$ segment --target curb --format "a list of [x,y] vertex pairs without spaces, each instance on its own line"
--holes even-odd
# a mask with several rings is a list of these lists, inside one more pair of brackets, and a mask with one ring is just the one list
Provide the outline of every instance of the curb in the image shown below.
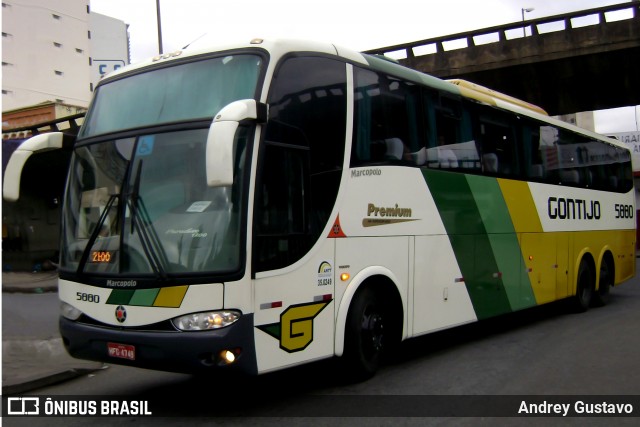
[[2,272],[2,293],[34,293],[57,292],[59,277],[57,272],[41,273],[13,272]]
[[31,380],[2,387],[2,395],[8,395],[21,394],[32,390],[57,384],[63,382],[85,375],[89,374],[98,370],[102,370],[108,367],[104,365],[98,368],[75,368],[51,374]]
[[28,339],[3,339],[3,375],[2,394],[7,395],[21,394],[76,378],[100,370],[105,369],[109,366],[101,362],[78,360],[68,355],[60,337],[46,340]]
[[56,285],[34,286],[36,287],[31,286],[17,285],[2,285],[2,293],[36,293],[38,294],[48,292],[58,292],[58,286]]

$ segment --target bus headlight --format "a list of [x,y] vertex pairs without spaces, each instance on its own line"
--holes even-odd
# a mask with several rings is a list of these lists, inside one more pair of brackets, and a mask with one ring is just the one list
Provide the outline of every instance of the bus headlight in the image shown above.
[[230,310],[226,310],[224,311],[215,311],[195,313],[174,318],[172,321],[173,325],[178,329],[184,331],[197,331],[217,329],[226,327],[237,321],[241,315],[240,311]]
[[75,321],[76,320],[82,315],[82,312],[73,306],[65,302],[61,302],[60,305],[60,314],[67,319]]

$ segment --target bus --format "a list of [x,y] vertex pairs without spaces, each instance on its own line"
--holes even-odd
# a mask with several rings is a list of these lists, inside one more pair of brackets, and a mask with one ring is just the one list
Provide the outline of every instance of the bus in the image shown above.
[[[548,117],[543,109],[465,81],[445,81],[399,65],[394,61],[315,41],[257,39],[214,49],[191,49],[164,54],[115,71],[100,81],[73,148],[63,203],[59,272],[60,333],[67,352],[77,358],[172,372],[233,372],[257,375],[324,359],[336,359],[354,378],[370,379],[403,340],[560,300],[580,311],[606,303],[611,288],[635,276],[635,198],[630,151],[620,142]],[[5,198],[19,198],[19,172],[31,153],[62,148],[62,134],[49,132],[30,139],[10,159],[4,183]]]

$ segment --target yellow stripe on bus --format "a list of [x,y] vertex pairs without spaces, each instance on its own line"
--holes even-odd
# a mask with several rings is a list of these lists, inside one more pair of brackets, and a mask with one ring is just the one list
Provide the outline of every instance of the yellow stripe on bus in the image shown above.
[[502,179],[497,179],[498,183],[501,189],[504,199],[509,211],[516,233],[531,232],[542,232],[543,230],[532,195],[527,182]]
[[170,287],[162,288],[158,294],[153,304],[154,307],[165,307],[176,308],[180,307],[189,286],[182,286]]

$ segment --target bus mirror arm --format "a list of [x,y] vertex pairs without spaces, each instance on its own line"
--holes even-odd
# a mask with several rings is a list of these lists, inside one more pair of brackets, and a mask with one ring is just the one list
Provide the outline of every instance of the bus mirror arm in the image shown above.
[[233,102],[222,108],[215,117],[210,127],[207,138],[206,151],[206,166],[207,186],[212,187],[218,187],[229,186],[233,184],[233,151],[236,131],[240,124],[246,122],[265,123],[267,119],[267,105],[252,99],[246,99]]
[[18,200],[20,195],[20,184],[22,172],[27,161],[32,154],[59,149],[63,148],[63,134],[60,132],[52,132],[37,135],[30,138],[22,143],[11,155],[8,162],[3,179],[3,196],[4,200],[14,202]]

